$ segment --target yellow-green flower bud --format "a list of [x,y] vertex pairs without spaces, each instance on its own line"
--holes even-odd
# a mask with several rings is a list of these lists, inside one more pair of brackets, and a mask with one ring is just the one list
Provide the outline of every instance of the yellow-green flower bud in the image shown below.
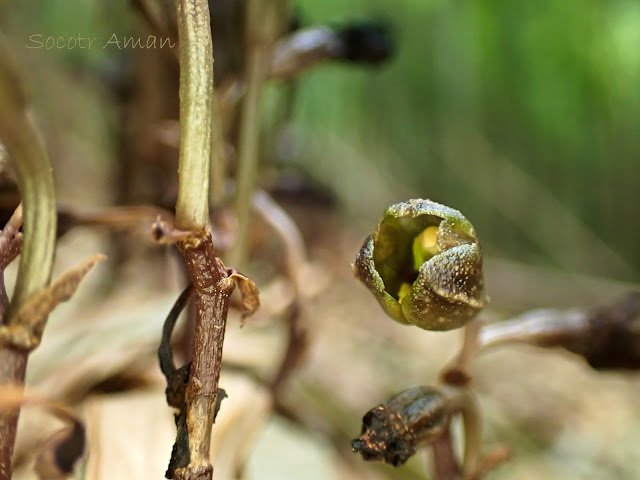
[[428,330],[448,330],[461,327],[486,305],[482,268],[482,256],[475,230],[470,222],[457,210],[428,200],[414,199],[387,207],[383,218],[372,235],[367,238],[357,256],[353,268],[355,276],[374,294],[383,308],[393,319],[405,324],[413,324]]

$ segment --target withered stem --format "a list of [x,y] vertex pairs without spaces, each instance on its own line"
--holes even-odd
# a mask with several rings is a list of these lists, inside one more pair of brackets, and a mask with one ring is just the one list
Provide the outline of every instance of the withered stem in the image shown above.
[[20,252],[22,247],[22,234],[18,231],[22,225],[22,203],[16,209],[0,234],[0,320],[4,319],[9,307],[9,301],[5,286],[4,277],[4,271],[9,264],[15,259]]
[[212,479],[212,469],[209,458],[211,430],[214,418],[222,358],[222,351],[230,296],[234,288],[234,283],[215,254],[210,233],[206,230],[193,235],[188,241],[179,242],[177,246],[183,256],[196,292],[196,324],[190,373],[185,396],[190,462],[186,468],[176,470],[174,479],[179,480]]
[[158,351],[159,364],[162,372],[169,382],[171,375],[176,369],[171,348],[171,339],[175,325],[180,314],[184,309],[193,295],[194,291],[193,285],[189,284],[177,299],[167,317],[163,326],[161,341]]
[[453,446],[453,439],[448,425],[442,434],[432,445],[435,476],[436,480],[458,480],[460,475],[460,468]]

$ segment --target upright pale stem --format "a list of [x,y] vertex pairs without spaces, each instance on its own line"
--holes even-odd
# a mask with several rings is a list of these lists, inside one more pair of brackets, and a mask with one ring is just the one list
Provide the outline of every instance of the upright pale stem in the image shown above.
[[180,69],[180,137],[179,160],[179,187],[176,208],[176,227],[185,230],[196,230],[206,228],[209,224],[208,202],[209,198],[209,176],[211,145],[211,115],[213,103],[213,66],[212,45],[208,4],[206,0],[176,0],[178,12],[179,51]]

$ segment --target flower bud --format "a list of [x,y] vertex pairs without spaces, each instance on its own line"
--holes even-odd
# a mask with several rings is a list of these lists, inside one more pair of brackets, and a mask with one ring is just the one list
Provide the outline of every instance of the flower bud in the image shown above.
[[392,205],[386,209],[384,216],[371,236],[367,238],[357,255],[353,270],[355,275],[375,296],[387,314],[400,323],[413,324],[427,330],[448,330],[461,327],[481,310],[487,302],[482,271],[482,255],[475,230],[470,222],[458,211],[430,200],[416,199]]

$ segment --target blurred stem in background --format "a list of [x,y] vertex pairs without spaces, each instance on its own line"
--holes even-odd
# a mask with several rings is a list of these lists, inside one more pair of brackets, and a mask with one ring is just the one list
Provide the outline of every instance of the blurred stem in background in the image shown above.
[[259,0],[248,0],[246,8],[246,26],[247,60],[245,70],[246,92],[241,109],[241,121],[238,150],[238,167],[236,181],[235,208],[238,226],[236,243],[230,253],[230,263],[242,268],[247,256],[251,201],[256,185],[259,156],[259,139],[261,134],[260,121],[261,92],[267,75],[274,44],[288,19],[288,2],[284,0],[276,0],[269,2],[263,2]]

